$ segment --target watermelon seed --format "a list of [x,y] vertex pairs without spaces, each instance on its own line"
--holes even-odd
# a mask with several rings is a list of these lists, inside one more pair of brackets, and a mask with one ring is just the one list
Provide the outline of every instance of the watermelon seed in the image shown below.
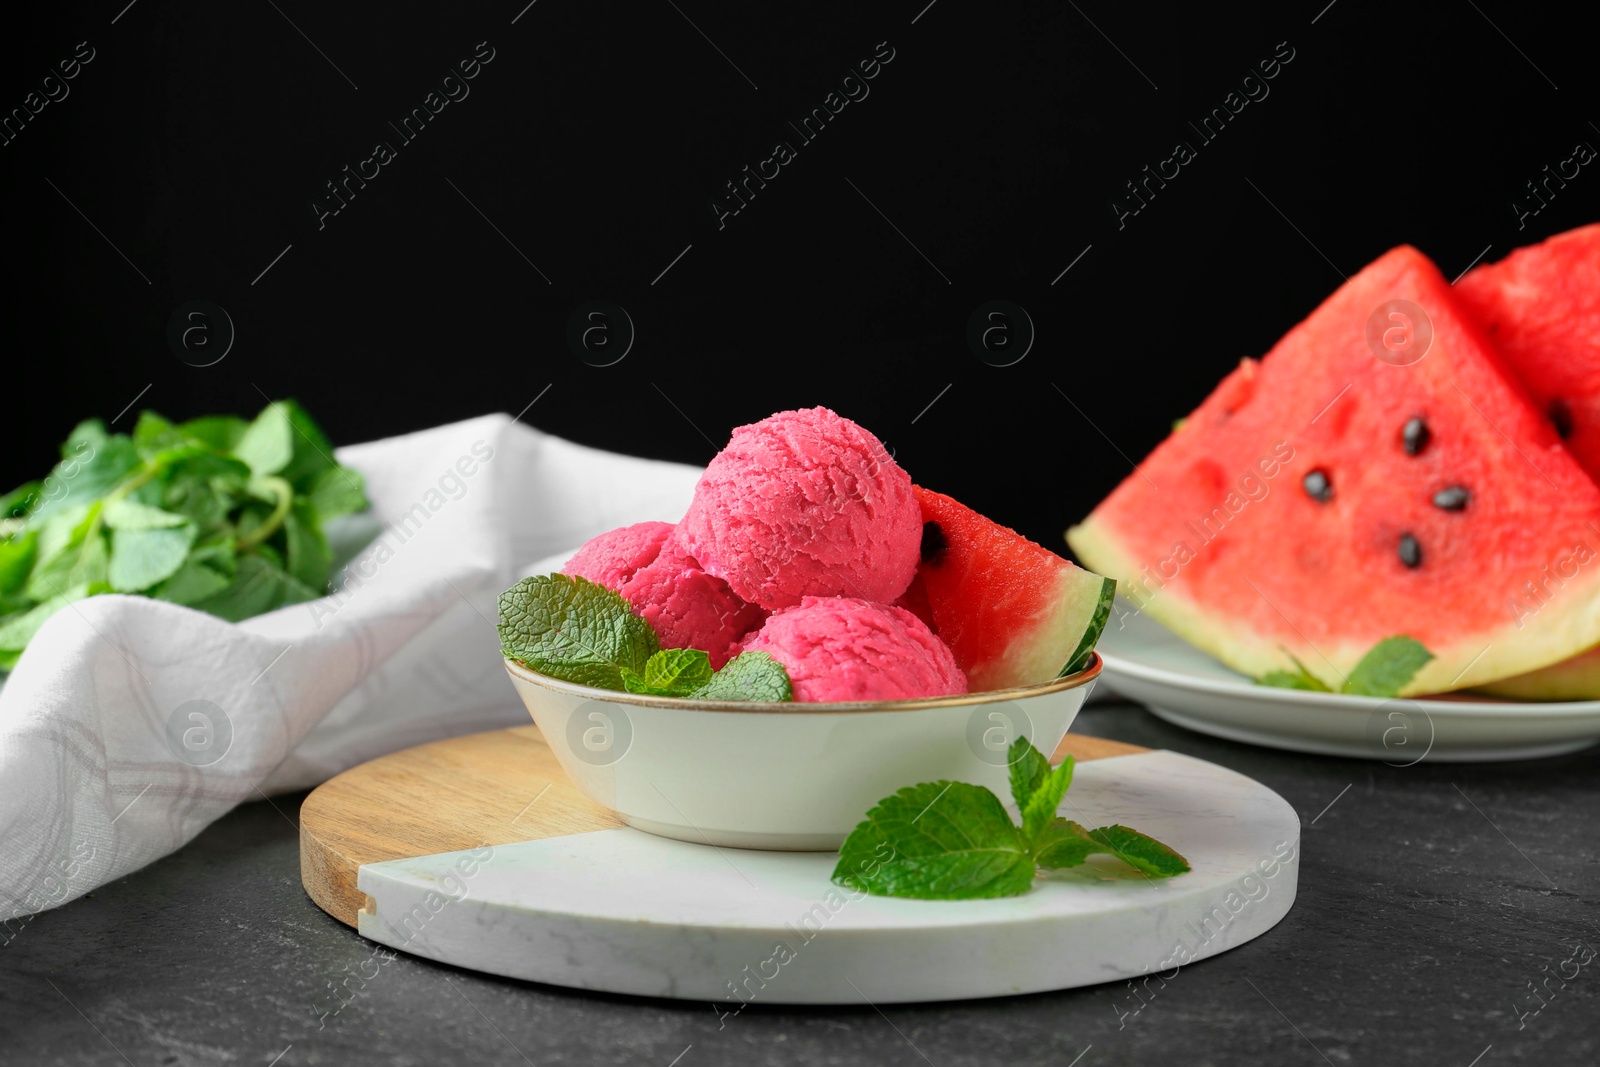
[[1315,469],[1304,475],[1303,486],[1307,494],[1313,499],[1324,504],[1330,501],[1333,495],[1333,487],[1326,473],[1320,469]]
[[1570,409],[1564,401],[1558,399],[1551,402],[1547,413],[1560,438],[1564,440],[1570,438],[1574,430],[1574,426]]
[[922,561],[934,566],[939,565],[948,547],[948,541],[939,524],[933,521],[924,522],[920,547],[920,556]]
[[1422,560],[1422,552],[1420,544],[1411,533],[1403,533],[1400,538],[1398,546],[1398,552],[1401,562],[1408,568],[1415,568],[1419,566]]
[[1447,511],[1459,511],[1465,508],[1470,498],[1470,492],[1463,486],[1451,486],[1437,492],[1432,499],[1434,506]]
[[1402,437],[1404,449],[1407,454],[1414,457],[1420,454],[1427,446],[1431,438],[1431,433],[1425,421],[1420,417],[1413,417],[1404,424]]

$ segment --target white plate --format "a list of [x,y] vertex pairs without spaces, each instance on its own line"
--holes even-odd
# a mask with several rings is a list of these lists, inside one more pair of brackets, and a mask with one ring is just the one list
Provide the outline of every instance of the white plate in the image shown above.
[[1539,703],[1460,695],[1407,699],[1385,699],[1262,687],[1192,646],[1120,601],[1097,647],[1106,662],[1101,684],[1147,706],[1157,716],[1189,729],[1233,740],[1298,751],[1380,760],[1402,767],[1424,760],[1462,762],[1534,758],[1572,752],[1600,741],[1600,701]]

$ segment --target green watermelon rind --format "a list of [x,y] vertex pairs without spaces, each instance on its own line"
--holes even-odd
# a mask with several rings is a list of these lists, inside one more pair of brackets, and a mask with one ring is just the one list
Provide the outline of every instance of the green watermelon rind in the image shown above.
[[1065,677],[1083,670],[1088,666],[1094,649],[1109,618],[1113,605],[1117,582],[1111,578],[1104,578],[1099,599],[1094,612],[1077,647],[1058,676]]

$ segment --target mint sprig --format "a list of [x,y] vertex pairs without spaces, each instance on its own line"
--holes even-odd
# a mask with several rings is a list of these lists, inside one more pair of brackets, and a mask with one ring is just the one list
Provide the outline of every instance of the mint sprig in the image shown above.
[[557,574],[527,577],[500,595],[498,628],[503,655],[541,673],[578,684],[647,695],[707,700],[792,701],[792,686],[785,667],[763,652],[743,652],[713,673],[707,652],[696,649],[661,649],[656,631],[616,592],[580,577]]
[[140,595],[184,605],[233,621],[326,595],[335,563],[323,526],[328,520],[368,508],[362,476],[332,459],[332,444],[306,412],[291,400],[269,403],[253,422],[232,416],[211,416],[177,424],[149,410],[141,413],[131,434],[114,434],[98,419],[78,424],[61,448],[61,459],[46,477],[0,496],[0,672],[13,668],[30,640],[51,615],[81,598],[113,592]]
[[1028,891],[1040,870],[1078,866],[1097,853],[1116,857],[1151,878],[1171,877],[1191,870],[1183,856],[1153,838],[1118,824],[1091,830],[1055,814],[1072,780],[1074,762],[1071,756],[1053,770],[1044,754],[1020,736],[1008,751],[1012,795],[1022,814],[1022,825],[1015,824],[995,794],[982,786],[942,780],[904,788],[877,803],[841,846],[833,883],[879,896],[948,900],[1012,897]]
[[1255,681],[1257,685],[1321,692],[1336,692],[1344,694],[1388,698],[1397,696],[1426,664],[1436,657],[1419,642],[1407,635],[1396,635],[1381,640],[1365,655],[1336,691],[1310,672],[1300,660],[1284,650],[1296,669],[1289,671],[1279,670],[1268,672]]

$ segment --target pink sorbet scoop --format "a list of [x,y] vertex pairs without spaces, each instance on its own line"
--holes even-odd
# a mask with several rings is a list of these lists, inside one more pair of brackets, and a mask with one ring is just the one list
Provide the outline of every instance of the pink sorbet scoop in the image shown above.
[[917,617],[905,609],[849,597],[805,597],[799,605],[774,612],[757,632],[745,639],[743,651],[765,651],[786,667],[794,689],[795,701],[820,702],[907,699],[967,693],[967,682],[948,647]]
[[724,665],[737,641],[763,621],[766,612],[737,596],[724,581],[710,575],[672,540],[673,525],[661,522],[647,522],[614,530],[591,539],[573,556],[561,573],[585,578],[621,594],[654,629],[664,648],[697,648],[707,652],[714,670]]
[[727,446],[713,458],[698,483],[691,505],[674,538],[710,574],[724,579],[740,597],[770,609],[796,605],[806,596],[850,596],[888,603],[905,592],[918,566],[922,516],[909,477],[872,433],[827,408],[780,412],[756,423],[735,429]]

